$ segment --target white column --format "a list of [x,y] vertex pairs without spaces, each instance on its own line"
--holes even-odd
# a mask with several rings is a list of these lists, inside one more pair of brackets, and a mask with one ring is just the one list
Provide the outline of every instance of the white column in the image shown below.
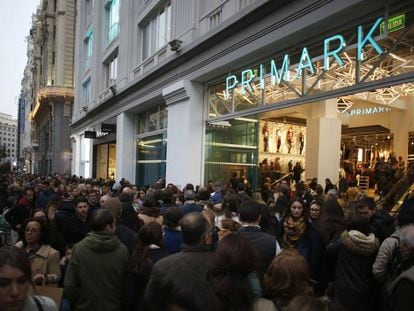
[[134,114],[124,112],[117,116],[116,148],[116,174],[115,178],[118,181],[124,178],[129,181],[133,184],[135,183],[136,159],[135,121]]
[[193,83],[189,81],[182,80],[162,90],[168,108],[167,153],[166,182],[178,185],[183,186],[187,183],[191,183],[198,185],[202,185],[202,166],[204,162],[202,158],[203,152],[203,133],[204,129],[203,120],[203,92],[202,85],[197,83]]
[[69,138],[71,138],[72,152],[71,174],[72,175],[79,175],[79,139],[77,136],[73,135]]
[[406,101],[405,109],[401,110],[393,109],[390,114],[390,131],[394,134],[393,139],[393,146],[392,151],[395,152],[397,157],[402,156],[406,164],[408,159],[408,146],[409,132],[414,130],[414,111],[413,107],[414,99],[411,95]]
[[341,122],[337,117],[337,107],[336,99],[331,99],[323,102],[311,104],[312,110],[312,114],[311,118],[307,120],[306,164],[305,171],[306,179],[317,177],[319,183],[323,185],[326,178],[329,178],[334,184],[338,182],[339,176],[340,149],[341,133]]

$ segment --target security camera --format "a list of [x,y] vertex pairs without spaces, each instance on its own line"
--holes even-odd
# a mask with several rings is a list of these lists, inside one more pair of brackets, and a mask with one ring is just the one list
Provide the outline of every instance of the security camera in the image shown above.
[[183,42],[181,40],[175,39],[169,42],[169,43],[171,51],[174,51],[175,52],[180,50],[181,48],[181,46]]

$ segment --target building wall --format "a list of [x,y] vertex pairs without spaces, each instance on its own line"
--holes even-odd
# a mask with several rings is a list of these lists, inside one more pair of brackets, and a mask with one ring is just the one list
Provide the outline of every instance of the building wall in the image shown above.
[[2,159],[3,163],[8,161],[12,162],[17,160],[17,144],[18,140],[17,129],[17,120],[10,115],[4,113],[0,113],[0,146],[5,152],[6,157]]
[[[195,81],[205,86],[210,82],[219,81],[225,82],[225,76],[255,62],[260,62],[273,56],[297,51],[299,46],[322,44],[325,37],[341,31],[351,22],[356,24],[371,19],[372,15],[385,10],[385,3],[370,0],[332,1],[317,0],[295,1],[267,1],[263,0],[249,1],[191,1],[181,0],[171,1],[171,40],[177,39],[182,41],[179,51],[172,51],[169,45],[162,45],[148,57],[144,59],[144,30],[147,23],[160,15],[160,8],[165,8],[167,1],[140,1],[120,0],[119,35],[111,44],[106,45],[104,4],[108,1],[94,1],[93,7],[88,13],[84,2],[78,1],[78,15],[76,49],[75,103],[72,124],[73,136],[75,140],[80,138],[84,131],[99,128],[100,124],[123,113],[138,114],[145,112],[148,108],[166,101],[162,91],[181,80],[185,86]],[[196,111],[203,124],[206,119],[206,87],[196,96],[197,101],[188,106],[189,111]],[[107,61],[114,55],[118,55],[117,78],[111,89],[105,82]],[[87,70],[83,67],[86,47],[85,40],[90,29],[93,33],[92,65]],[[87,102],[82,93],[82,86],[89,78],[91,82],[91,94]],[[194,175],[194,182],[202,183],[202,172]],[[404,5],[410,1],[390,1],[389,5]],[[180,180],[181,176],[170,174],[170,181]],[[181,146],[168,144],[168,153],[176,154],[169,149]],[[175,168],[167,169],[167,173],[181,171]],[[192,109],[192,105],[201,105],[203,109]],[[179,120],[179,116],[172,116],[170,120]],[[204,125],[198,124],[197,133]],[[167,161],[167,167],[175,164]],[[129,135],[132,144],[134,135]],[[184,89],[183,94],[192,93]],[[135,167],[135,162],[131,162],[130,166]],[[200,168],[190,167],[191,171]],[[168,124],[169,128],[177,125]],[[202,134],[197,140],[203,139]]]
[[42,0],[32,20],[32,26],[28,42],[28,60],[22,85],[22,89],[25,94],[26,100],[30,106],[28,119],[30,120],[31,129],[30,142],[24,146],[26,152],[25,163],[29,163],[31,172],[42,174],[57,173],[70,173],[71,159],[70,124],[73,100],[74,74],[74,55],[75,17],[75,0]]

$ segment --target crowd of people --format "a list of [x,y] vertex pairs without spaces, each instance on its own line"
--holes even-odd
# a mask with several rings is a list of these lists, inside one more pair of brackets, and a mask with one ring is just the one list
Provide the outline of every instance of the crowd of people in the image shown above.
[[[397,217],[392,217],[384,210],[378,209],[374,200],[351,185],[343,194],[327,181],[324,189],[315,178],[308,184],[298,181],[293,188],[285,180],[254,193],[246,180],[239,180],[236,173],[226,183],[210,181],[205,188],[188,184],[182,189],[160,180],[150,187],[140,188],[123,179],[117,182],[56,175],[43,177],[26,174],[10,174],[0,179],[0,198],[1,216],[9,224],[11,234],[1,231],[3,245],[0,251],[0,310],[261,310],[374,310],[411,310],[414,300],[414,199],[406,199]],[[50,298],[28,292],[31,285],[44,285],[63,288],[63,298],[60,307]]]

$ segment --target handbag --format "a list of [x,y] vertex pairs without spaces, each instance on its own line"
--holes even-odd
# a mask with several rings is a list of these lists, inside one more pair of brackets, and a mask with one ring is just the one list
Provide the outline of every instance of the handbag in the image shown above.
[[[36,296],[34,295],[49,297],[56,303],[58,310],[60,307],[63,294],[63,288],[60,288],[56,286],[46,285],[46,279],[44,276],[41,285],[33,285],[31,289],[29,291],[29,295],[33,297]],[[43,265],[43,275],[46,275],[46,262],[44,262]]]
[[52,286],[46,286],[44,281],[43,280],[43,284],[38,286],[33,286],[31,294],[29,290],[29,293],[31,297],[36,296],[34,295],[49,297],[56,303],[58,310],[60,307],[63,294],[63,288],[56,287]]

